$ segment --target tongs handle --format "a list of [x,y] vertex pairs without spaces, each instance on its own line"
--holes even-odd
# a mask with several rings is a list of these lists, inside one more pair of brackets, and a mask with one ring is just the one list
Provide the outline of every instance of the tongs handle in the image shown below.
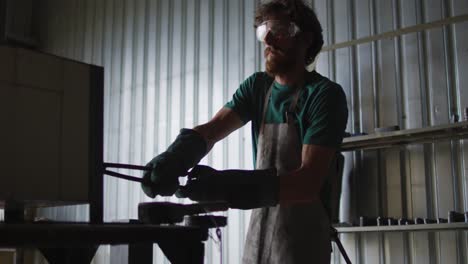
[[151,167],[145,166],[126,164],[112,163],[104,163],[104,169],[103,174],[114,177],[131,181],[143,183],[144,182],[143,178],[136,177],[123,174],[107,170],[106,168],[131,169],[129,170],[133,170],[150,171],[153,169]]
[[134,170],[151,171],[152,169],[152,168],[148,166],[134,165],[129,164],[111,163],[104,163],[104,168],[114,168],[129,169]]

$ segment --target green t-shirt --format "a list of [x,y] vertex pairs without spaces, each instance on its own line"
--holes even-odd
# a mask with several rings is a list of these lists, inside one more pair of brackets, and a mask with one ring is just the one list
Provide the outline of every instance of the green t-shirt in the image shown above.
[[[303,144],[308,144],[325,146],[338,148],[342,141],[347,121],[348,113],[346,98],[343,89],[337,84],[333,82],[314,71],[309,73],[306,78],[305,85],[301,89],[294,114],[295,120],[298,126],[298,135]],[[255,162],[258,135],[262,119],[264,103],[266,94],[274,79],[264,72],[257,72],[245,80],[240,86],[234,94],[232,100],[224,106],[231,109],[238,113],[244,124],[252,120],[252,134],[254,158]],[[293,100],[294,90],[289,87],[274,82],[271,94],[271,99],[265,117],[265,123],[282,123],[286,122],[285,114]]]

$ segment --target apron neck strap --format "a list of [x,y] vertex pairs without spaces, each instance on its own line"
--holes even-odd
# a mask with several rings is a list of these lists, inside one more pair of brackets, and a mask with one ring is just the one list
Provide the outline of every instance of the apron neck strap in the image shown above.
[[290,105],[288,112],[294,112],[297,104],[301,88],[300,90],[300,88],[296,88],[295,92],[294,90],[294,95],[293,100]]
[[[260,135],[263,131],[265,124],[266,113],[267,111],[269,102],[271,99],[272,90],[274,86],[274,79],[267,91],[264,102],[264,105],[262,115],[260,131]],[[289,113],[293,113],[295,110],[298,100],[300,92],[301,89],[297,88],[296,88],[295,92],[294,90],[293,100],[290,105],[288,111],[285,113],[287,118]]]

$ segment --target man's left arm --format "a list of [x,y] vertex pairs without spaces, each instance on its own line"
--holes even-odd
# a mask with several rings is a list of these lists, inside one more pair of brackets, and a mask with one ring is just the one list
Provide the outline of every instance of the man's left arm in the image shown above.
[[302,148],[302,162],[299,168],[285,175],[280,175],[279,202],[281,204],[308,203],[316,202],[320,200],[320,192],[323,184],[329,172],[330,166],[331,163],[336,154],[336,148],[317,145],[304,144]]
[[327,147],[316,145],[303,145],[302,152],[302,164],[299,168],[287,174],[278,176],[275,168],[260,170],[225,170],[219,171],[207,166],[197,166],[191,171],[186,185],[181,187],[176,194],[179,198],[189,198],[196,201],[227,201],[231,208],[246,209],[250,209],[277,205],[279,203],[284,205],[302,203],[312,203],[320,200],[320,191],[329,170],[330,164],[333,159],[336,152],[334,148]]
[[308,109],[306,117],[308,126],[307,126],[303,140],[302,153],[302,159],[300,168],[286,175],[280,175],[280,191],[279,200],[280,204],[286,204],[306,202],[316,202],[320,200],[320,193],[323,185],[330,171],[331,163],[335,157],[340,147],[346,126],[348,115],[347,103],[345,94],[341,87],[336,84],[330,84],[325,88],[315,97],[313,102]]

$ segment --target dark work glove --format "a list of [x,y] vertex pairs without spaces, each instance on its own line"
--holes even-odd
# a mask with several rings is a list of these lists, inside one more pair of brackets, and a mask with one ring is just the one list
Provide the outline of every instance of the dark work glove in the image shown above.
[[229,170],[219,171],[207,166],[198,165],[194,167],[188,176],[188,180],[185,186],[181,186],[180,189],[176,192],[176,196],[180,198],[188,198],[194,201],[205,202],[220,201],[224,201],[228,203],[230,208],[245,209],[250,209],[277,205],[279,198],[279,177],[277,176],[276,169],[258,170]]
[[173,143],[169,146],[167,150],[151,160],[146,166],[154,168],[152,170],[144,173],[143,178],[142,188],[145,194],[154,199],[155,195],[169,196],[173,195],[179,187],[178,177],[187,175],[189,169],[196,165],[203,157],[206,153],[207,147],[205,140],[198,132],[190,129],[182,129]]

